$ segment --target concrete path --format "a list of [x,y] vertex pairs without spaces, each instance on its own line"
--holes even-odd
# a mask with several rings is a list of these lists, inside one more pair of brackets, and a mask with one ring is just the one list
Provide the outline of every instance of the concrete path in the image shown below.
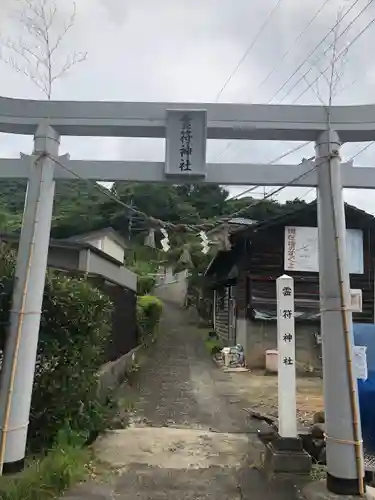
[[232,379],[216,367],[205,350],[202,332],[188,322],[188,315],[179,309],[166,305],[161,328],[160,338],[149,362],[142,371],[140,383],[140,399],[131,426],[126,429],[109,433],[96,443],[97,456],[118,469],[118,476],[109,484],[100,485],[87,483],[74,489],[65,498],[71,500],[105,500],[109,499],[126,500],[248,500],[292,500],[297,497],[296,488],[290,481],[267,482],[255,467],[260,461],[261,446],[255,436],[257,428],[248,421],[245,402],[239,397]]

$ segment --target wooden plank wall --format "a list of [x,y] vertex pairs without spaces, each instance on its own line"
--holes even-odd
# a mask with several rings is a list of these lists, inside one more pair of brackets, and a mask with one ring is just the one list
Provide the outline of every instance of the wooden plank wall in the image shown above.
[[[251,250],[247,256],[246,265],[242,267],[237,284],[237,295],[243,299],[247,295],[246,299],[248,311],[253,307],[266,310],[276,310],[276,278],[284,273],[284,225],[280,225],[258,235],[252,242]],[[363,228],[353,221],[346,227],[362,229],[364,238],[364,275],[351,275],[351,289],[362,289],[363,299],[363,312],[353,314],[353,320],[357,322],[374,322],[374,276],[375,244],[375,231],[368,228]],[[295,280],[295,288],[296,310],[304,311],[312,313],[318,313],[320,308],[319,299],[319,273],[295,272],[288,272]],[[299,221],[294,225],[301,225],[312,226],[311,220]],[[244,280],[244,274],[250,279],[250,283]]]
[[216,293],[215,329],[216,333],[225,346],[227,345],[229,340],[229,287],[224,287],[217,290]]

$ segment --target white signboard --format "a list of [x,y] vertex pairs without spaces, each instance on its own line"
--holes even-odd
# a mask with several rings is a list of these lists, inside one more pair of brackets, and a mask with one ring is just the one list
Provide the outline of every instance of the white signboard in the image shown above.
[[296,396],[296,377],[295,354],[295,326],[294,303],[294,285],[293,278],[283,275],[276,280],[277,294],[277,337],[278,359],[278,405],[279,427],[279,435],[282,437],[297,437]]
[[[308,227],[298,227],[286,226],[285,231],[284,270],[289,271],[318,272],[319,268],[318,239],[318,228]],[[350,274],[364,274],[363,237],[363,231],[354,229],[347,229],[346,234],[347,256]]]
[[351,289],[350,292],[350,300],[351,298],[350,308],[351,312],[361,313],[362,311],[362,290],[360,289]]
[[355,374],[356,378],[362,380],[366,381],[368,377],[367,354],[366,355],[367,346],[354,346],[353,350],[354,364]]
[[205,177],[206,155],[206,142],[207,112],[204,110],[167,110],[167,117],[166,142],[166,160],[165,171],[166,175],[181,177]]

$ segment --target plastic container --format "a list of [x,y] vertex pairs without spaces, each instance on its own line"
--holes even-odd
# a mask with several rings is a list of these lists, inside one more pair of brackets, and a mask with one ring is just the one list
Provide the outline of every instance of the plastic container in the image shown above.
[[266,371],[270,373],[278,373],[278,350],[267,350],[265,354],[266,360]]
[[368,377],[366,381],[358,380],[358,390],[363,443],[364,449],[368,452],[375,453],[375,324],[353,324],[354,344],[358,346],[367,346],[366,353],[367,357]]
[[221,352],[222,352],[224,362],[224,366],[229,367],[231,359],[230,354],[230,347],[224,347]]

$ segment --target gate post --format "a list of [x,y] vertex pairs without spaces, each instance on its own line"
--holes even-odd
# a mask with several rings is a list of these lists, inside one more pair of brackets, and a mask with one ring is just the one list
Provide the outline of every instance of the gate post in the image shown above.
[[333,131],[326,131],[316,141],[316,155],[318,182],[318,223],[319,245],[319,267],[323,364],[325,415],[327,442],[327,487],[332,493],[353,495],[360,494],[363,475],[363,454],[361,436],[361,428],[358,407],[357,383],[353,371],[353,339],[352,316],[350,309],[350,285],[348,265],[346,254],[346,233],[345,214],[340,171],[340,141],[337,133]]
[[54,161],[48,156],[57,157],[59,144],[59,134],[47,124],[40,124],[34,137],[34,149],[27,188],[20,240],[17,257],[10,323],[7,337],[0,383],[0,472],[15,472],[23,469],[32,392],[36,361],[41,313],[46,272],[53,207],[55,185],[54,176]]
[[277,298],[277,338],[278,360],[278,420],[279,424],[278,429],[281,438],[297,438],[297,434],[296,381],[295,333],[294,286],[294,279],[286,275],[282,275],[276,280]]
[[276,281],[277,309],[277,337],[278,359],[278,433],[275,439],[266,444],[265,467],[269,473],[301,473],[308,474],[311,470],[312,460],[310,456],[303,448],[303,443],[298,434],[297,425],[296,402],[296,370],[295,347],[295,322],[294,299],[294,279],[286,275],[282,275]]

